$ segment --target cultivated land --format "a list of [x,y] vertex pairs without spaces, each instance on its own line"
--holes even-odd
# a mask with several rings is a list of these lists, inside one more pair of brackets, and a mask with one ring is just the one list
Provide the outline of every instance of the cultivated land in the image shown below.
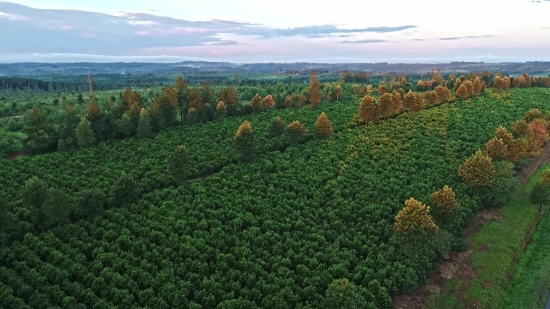
[[[319,104],[282,106],[287,95],[313,93],[304,86],[279,85],[261,89],[239,88],[234,115],[216,105],[210,122],[202,123],[188,114],[187,123],[164,126],[157,133],[155,118],[165,114],[178,120],[178,105],[167,88],[140,89],[139,109],[126,101],[131,95],[118,97],[116,92],[99,92],[84,99],[90,104],[74,105],[78,115],[85,114],[73,136],[63,136],[65,118],[47,118],[57,124],[45,137],[31,130],[44,127],[39,109],[28,114],[24,130],[35,143],[25,146],[34,153],[0,161],[1,210],[3,247],[0,251],[0,308],[283,308],[391,308],[398,303],[394,296],[415,292],[429,308],[458,308],[463,304],[502,307],[492,303],[505,294],[512,298],[516,290],[507,290],[507,286],[522,285],[522,269],[539,273],[525,288],[525,307],[540,301],[546,262],[528,257],[530,250],[544,251],[544,232],[537,231],[525,254],[521,255],[527,233],[533,231],[537,220],[547,223],[528,202],[529,185],[519,188],[516,200],[502,201],[514,186],[505,168],[498,169],[492,184],[474,189],[456,172],[461,165],[492,138],[500,125],[507,128],[518,142],[524,140],[532,154],[508,167],[516,169],[520,181],[528,178],[546,158],[549,145],[539,153],[547,135],[550,89],[531,87],[498,91],[491,89],[463,100],[456,91],[448,102],[429,104],[426,94],[420,110],[396,110],[371,121],[369,111],[379,112],[385,109],[368,108],[369,100],[354,92],[352,84],[325,86]],[[408,219],[421,240],[411,253],[398,229],[394,229],[395,217],[411,197],[429,206],[440,232],[432,234],[425,223],[417,224],[413,216]],[[451,187],[459,206],[449,215],[440,214],[430,195],[445,186]],[[140,124],[150,112],[153,135],[141,139],[139,126],[126,132],[122,120],[136,110]],[[110,137],[109,115],[117,121],[119,135],[99,143],[86,139],[84,128]],[[248,106],[245,97],[253,98],[255,91],[263,91],[261,98],[276,92],[274,108]],[[234,147],[246,133],[246,121],[252,126],[253,143],[247,147]],[[416,96],[396,93],[388,98],[408,104]],[[39,144],[52,144],[51,139],[64,140],[67,150]],[[342,91],[339,100],[323,101],[331,91]],[[328,116],[332,129],[319,124],[321,112]],[[379,102],[385,101],[380,87],[370,94]],[[523,118],[527,127],[524,132],[511,125]],[[436,288],[419,294],[418,286],[427,283]],[[128,111],[118,115],[111,98]],[[432,283],[435,275],[451,277]],[[468,226],[492,221],[479,229]],[[278,134],[276,123],[287,129]],[[495,155],[494,163],[507,161]],[[491,208],[506,201],[499,211]],[[75,92],[67,101],[78,100]],[[307,131],[300,133],[299,126],[297,120]],[[79,140],[71,145],[68,137]],[[518,258],[517,275],[513,275]],[[453,250],[449,260],[443,259]]]

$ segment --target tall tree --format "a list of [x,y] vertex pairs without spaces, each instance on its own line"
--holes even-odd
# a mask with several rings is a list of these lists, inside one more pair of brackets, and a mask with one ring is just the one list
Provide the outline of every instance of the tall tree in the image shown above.
[[263,104],[266,108],[270,109],[274,107],[275,105],[275,101],[273,99],[272,95],[267,95],[263,100]]
[[379,101],[380,109],[382,115],[386,120],[393,112],[394,108],[394,104],[393,95],[389,93],[384,93],[386,94],[381,95],[378,100]]
[[492,185],[495,172],[492,160],[491,158],[483,154],[481,150],[478,150],[473,156],[465,160],[465,161],[458,169],[458,174],[467,184],[473,188],[475,195],[477,187],[487,187]]
[[367,95],[362,98],[360,105],[358,109],[358,113],[360,118],[365,120],[365,123],[368,125],[369,122],[374,121],[378,118],[379,113],[379,109],[377,104],[375,103],[373,98]]
[[316,131],[317,134],[320,138],[325,139],[329,137],[333,134],[333,129],[332,124],[326,115],[323,111],[318,118],[315,125]]
[[254,112],[258,112],[261,110],[262,106],[262,100],[258,93],[252,99],[250,105],[252,108]]
[[184,145],[179,145],[174,151],[169,159],[168,164],[168,171],[172,176],[178,185],[180,185],[185,181],[189,174],[189,159],[187,151]]
[[287,108],[291,108],[293,105],[293,101],[291,96],[287,96],[284,102],[284,107]]
[[438,102],[440,103],[444,103],[449,102],[451,95],[451,91],[447,88],[441,85],[437,86],[434,90],[435,91],[438,98]]
[[20,193],[23,202],[31,207],[30,215],[34,223],[38,223],[44,220],[42,211],[42,207],[45,201],[48,197],[48,189],[46,183],[42,180],[35,176],[26,181]]
[[183,77],[179,76],[176,80],[174,86],[174,88],[176,92],[177,101],[179,109],[180,117],[180,122],[182,122],[183,124],[186,114],[186,112],[188,108],[188,99],[187,101],[188,86]]
[[456,91],[456,93],[455,93],[458,98],[462,100],[465,100],[469,98],[470,94],[466,85],[462,84]]
[[39,153],[47,150],[50,143],[50,136],[52,133],[52,128],[48,120],[47,113],[38,107],[34,107],[27,114],[24,120],[23,132],[28,136],[24,141],[25,149],[24,148],[25,153],[32,154]]
[[152,128],[150,118],[148,111],[144,108],[142,108],[140,112],[139,125],[138,123],[137,132],[137,137],[140,138],[148,138],[152,136]]
[[322,94],[320,88],[320,84],[316,77],[315,73],[312,73],[310,77],[310,82],[307,91],[309,95],[309,102],[314,106],[320,103],[321,102]]
[[237,153],[240,159],[244,161],[248,161],[254,158],[255,152],[254,130],[253,130],[252,126],[249,121],[244,121],[239,127],[235,135],[234,140],[234,145]]
[[436,104],[438,101],[437,94],[434,92],[436,91],[429,91],[424,94],[424,99],[426,103],[427,106],[430,106]]
[[486,143],[485,150],[485,154],[493,160],[496,161],[505,160],[509,155],[508,147],[507,146],[503,141],[504,140],[494,137]]
[[392,114],[395,115],[399,114],[401,111],[403,107],[403,102],[402,98],[401,93],[395,90],[393,90],[392,93],[393,107]]
[[425,205],[422,203],[411,197],[409,200],[405,201],[405,206],[395,217],[395,221],[393,225],[393,228],[396,234],[403,236],[408,236],[420,232],[434,231],[438,229],[437,225],[435,224],[431,215],[430,214],[430,207]]
[[76,129],[76,138],[80,147],[88,147],[94,144],[95,144],[96,140],[94,133],[91,127],[91,125],[87,118],[83,117],[82,118],[79,124]]

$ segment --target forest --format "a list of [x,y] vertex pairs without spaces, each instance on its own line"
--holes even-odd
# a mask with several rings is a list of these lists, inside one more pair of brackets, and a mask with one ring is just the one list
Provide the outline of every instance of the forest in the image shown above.
[[[171,83],[116,89],[96,89],[92,73],[87,77],[87,93],[68,87],[61,82],[47,91],[39,80],[4,79],[4,84],[26,83],[27,87],[0,92],[0,156],[0,216],[0,308],[391,308],[393,296],[412,292],[426,282],[438,263],[470,246],[462,233],[477,212],[513,201],[520,184],[515,174],[543,152],[550,128],[550,77],[482,72],[459,75],[433,70],[429,75],[412,78],[405,74],[384,74],[371,79],[363,72],[343,71],[336,81],[324,80],[312,73],[305,84],[290,78],[261,85],[190,83],[180,75]],[[531,202],[542,215],[550,203],[550,170],[530,191]]]

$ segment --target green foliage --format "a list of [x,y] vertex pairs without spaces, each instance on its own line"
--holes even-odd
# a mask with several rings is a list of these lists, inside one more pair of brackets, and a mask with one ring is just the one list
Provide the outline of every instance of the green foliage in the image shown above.
[[106,196],[103,192],[96,190],[90,190],[88,189],[81,192],[78,202],[79,212],[80,215],[86,217],[92,217],[103,213],[106,200]]
[[150,119],[149,114],[145,114],[147,115],[141,116],[140,115],[139,122],[137,129],[137,133],[136,136],[139,138],[148,138],[152,136],[152,128]]
[[94,133],[92,129],[89,121],[84,117],[83,117],[80,122],[76,129],[76,137],[79,146],[85,148],[85,147],[89,147],[95,144],[96,140]]
[[179,145],[174,151],[168,162],[168,170],[169,174],[173,177],[178,184],[182,184],[188,176],[189,172],[189,158],[185,146]]
[[133,176],[124,172],[123,171],[121,175],[118,179],[114,184],[111,191],[111,199],[110,203],[112,207],[120,207],[134,202],[138,199],[139,195],[139,191],[137,185]]
[[495,172],[492,179],[492,183],[490,187],[483,187],[479,189],[479,197],[481,200],[483,205],[490,207],[500,205],[514,198],[516,190],[519,185],[519,181],[514,176],[514,166],[512,163],[505,161],[494,162],[493,164]]
[[43,207],[44,216],[46,220],[45,224],[50,226],[55,225],[60,225],[65,224],[69,222],[69,217],[71,212],[69,204],[69,197],[60,189],[52,188],[47,191],[48,197],[44,202]]
[[542,206],[546,206],[550,204],[550,187],[549,185],[542,182],[538,182],[533,185],[533,186],[529,194],[529,199],[532,204],[539,206],[539,213],[542,212]]

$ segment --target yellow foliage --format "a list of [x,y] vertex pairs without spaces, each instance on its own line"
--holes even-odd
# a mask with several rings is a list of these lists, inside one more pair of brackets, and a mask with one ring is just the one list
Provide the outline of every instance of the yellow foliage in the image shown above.
[[473,82],[472,84],[473,86],[473,92],[472,94],[477,97],[480,92],[482,87],[482,85],[481,81],[479,77],[476,77]]
[[263,100],[263,105],[267,108],[271,108],[275,105],[275,101],[273,100],[272,95],[267,95]]
[[429,91],[424,94],[424,100],[427,106],[433,105],[437,103],[438,100],[437,95],[434,91]]
[[461,178],[469,185],[475,189],[479,186],[488,186],[492,185],[493,179],[495,172],[493,164],[491,158],[483,154],[481,150],[477,150],[475,155],[465,160],[465,161],[458,169],[458,173]]
[[85,114],[90,117],[96,116],[101,114],[102,113],[101,109],[97,103],[94,98],[91,98],[89,103],[85,110]]
[[512,131],[515,136],[520,137],[525,137],[527,134],[529,130],[529,126],[527,122],[524,120],[518,120],[512,124],[511,129]]
[[403,100],[404,104],[404,108],[408,110],[408,111],[412,111],[414,107],[417,103],[416,104],[417,98],[415,94],[415,93],[410,90],[409,91],[406,95],[405,95]]
[[439,85],[433,90],[435,91],[438,98],[439,103],[443,103],[448,102],[451,96],[451,91],[447,88],[443,86]]
[[454,82],[453,90],[456,92],[459,87],[461,86],[462,82],[462,80],[460,79],[456,79],[455,84]]
[[402,98],[401,93],[395,90],[392,91],[393,108],[392,113],[395,115],[401,112],[401,111],[403,107],[403,102]]
[[320,104],[322,95],[320,88],[320,84],[316,77],[314,73],[312,73],[310,79],[310,83],[307,90],[309,94],[309,100],[312,105]]
[[431,201],[433,206],[444,211],[448,213],[452,212],[457,209],[458,203],[455,194],[451,188],[446,185],[442,188],[435,192],[431,196]]
[[291,96],[287,96],[284,103],[284,107],[287,108],[291,108],[293,105],[293,101]]
[[251,123],[247,121],[244,121],[239,127],[235,135],[235,139],[243,138],[245,136],[249,136],[253,134],[253,129]]
[[465,100],[469,98],[470,94],[470,93],[467,86],[465,84],[461,84],[456,91],[456,96],[462,100]]
[[140,115],[139,113],[140,118],[146,117],[148,115],[148,111],[144,108],[143,107],[140,111]]
[[409,200],[405,201],[405,206],[395,217],[395,221],[393,225],[393,228],[396,234],[406,236],[419,231],[436,231],[438,228],[429,212],[430,212],[430,208],[422,203],[411,197]]
[[545,184],[550,184],[550,169],[545,169],[541,174],[541,182]]
[[536,119],[543,119],[544,117],[543,113],[538,109],[537,108],[533,108],[526,112],[523,118],[522,118],[525,122],[529,123]]
[[258,111],[262,106],[262,101],[261,97],[257,94],[256,94],[251,101],[251,103],[250,105],[254,111]]
[[222,101],[219,101],[217,105],[216,110],[220,111],[221,110],[225,109],[226,108],[226,104]]
[[485,149],[485,153],[486,155],[494,160],[504,159],[508,157],[509,153],[507,145],[504,143],[502,139],[497,139],[499,138],[494,137],[486,143]]
[[315,125],[316,131],[319,137],[323,138],[327,138],[331,135],[333,134],[333,128],[331,123],[324,112],[322,112],[318,118]]
[[378,100],[380,105],[381,114],[386,118],[392,114],[394,107],[393,95],[389,93],[384,93],[386,94],[381,95]]
[[367,95],[362,98],[358,111],[360,117],[366,121],[364,122],[368,125],[369,121],[375,121],[378,115],[378,109],[376,104],[375,103],[373,98]]

